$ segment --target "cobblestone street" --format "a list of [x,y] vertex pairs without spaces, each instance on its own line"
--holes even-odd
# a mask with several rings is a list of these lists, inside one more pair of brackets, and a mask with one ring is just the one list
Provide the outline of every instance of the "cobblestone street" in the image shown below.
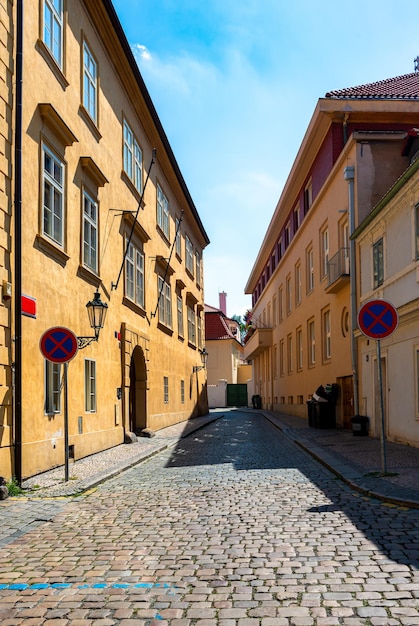
[[214,422],[170,448],[110,480],[85,495],[44,505],[50,517],[41,518],[25,533],[0,546],[0,623],[4,626],[89,626],[134,625],[213,626],[398,625],[419,625],[419,510],[390,505],[353,491],[268,422],[249,413],[237,411]]

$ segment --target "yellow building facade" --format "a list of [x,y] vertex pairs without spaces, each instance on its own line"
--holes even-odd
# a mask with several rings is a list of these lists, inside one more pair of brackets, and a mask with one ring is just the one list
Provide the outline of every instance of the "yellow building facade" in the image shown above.
[[[16,445],[21,467],[14,470],[24,478],[65,463],[66,414],[70,458],[79,458],[122,443],[127,433],[159,429],[207,412],[205,369],[200,368],[204,334],[203,249],[210,243],[110,0],[74,0],[62,3],[43,0],[25,4],[23,31],[21,267],[22,294],[21,362],[17,363],[16,377],[21,377],[21,415],[16,411],[22,439]],[[77,338],[94,336],[85,309],[97,291],[107,307],[107,318],[97,341],[79,341],[80,348],[67,366],[50,360],[40,342],[46,331],[56,327],[68,328]],[[0,473],[11,474],[10,451],[0,450]],[[61,390],[67,369],[67,410]]]
[[259,395],[264,408],[304,417],[308,416],[307,403],[320,386],[336,385],[339,392],[335,413],[337,426],[350,427],[350,418],[360,411],[358,384],[359,359],[355,334],[356,326],[356,252],[350,235],[407,165],[407,158],[401,153],[408,129],[419,121],[416,103],[409,98],[403,99],[376,97],[373,88],[364,95],[360,88],[359,92],[336,93],[319,100],[261,246],[244,291],[252,296],[249,333],[245,345],[244,355],[252,364],[253,393]]

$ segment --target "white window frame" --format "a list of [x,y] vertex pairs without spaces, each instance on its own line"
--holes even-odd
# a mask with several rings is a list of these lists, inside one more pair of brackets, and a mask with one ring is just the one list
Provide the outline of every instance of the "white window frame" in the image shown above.
[[[65,163],[43,143],[42,150],[42,233],[63,249],[64,246],[65,198]],[[49,166],[47,169],[46,162],[47,157],[49,161]],[[47,204],[47,190],[49,193],[49,200]]]
[[178,330],[178,334],[180,337],[184,337],[184,325],[183,304],[183,300],[181,296],[177,295],[177,316]]
[[314,288],[314,251],[312,245],[307,250],[307,293],[313,292]]
[[285,375],[285,347],[285,343],[283,339],[280,340],[279,349],[279,361],[280,377],[284,377]]
[[293,372],[293,338],[292,334],[288,334],[287,337],[287,369],[289,374]]
[[157,183],[157,224],[167,239],[169,239],[170,232],[169,231],[169,202],[160,185]]
[[98,101],[97,68],[97,62],[85,40],[83,43],[83,106],[96,125],[97,122]]
[[284,300],[283,287],[282,284],[279,288],[278,293],[278,318],[280,324],[284,319]]
[[180,222],[180,218],[176,218],[175,222],[176,234],[175,252],[178,257],[181,258],[181,239]]
[[296,340],[297,360],[297,370],[300,371],[303,369],[303,334],[302,329],[301,327],[297,329],[296,334]]
[[171,287],[170,283],[164,281],[164,279],[158,274],[158,283],[159,305],[158,309],[159,311],[159,322],[169,328],[172,328],[172,310],[171,291]]
[[328,274],[329,249],[330,242],[329,241],[329,231],[327,227],[326,227],[321,230],[320,236],[321,242],[321,265],[322,279],[326,278]]
[[196,282],[198,286],[201,286],[201,256],[200,254],[197,250],[195,253],[196,278]]
[[196,314],[194,309],[189,305],[187,305],[187,312],[188,334],[188,342],[192,345],[196,346]]
[[43,0],[43,42],[51,54],[60,69],[63,69],[63,43],[64,21],[63,0]]
[[296,306],[300,305],[302,301],[302,268],[300,260],[296,265],[295,268],[295,302]]
[[124,171],[140,195],[142,193],[143,179],[143,156],[141,148],[133,132],[126,119],[124,119],[123,126],[123,167]]
[[293,211],[294,231],[295,233],[298,230],[301,224],[300,210],[300,206],[299,201],[295,207],[294,207]]
[[323,321],[322,325],[323,337],[323,359],[326,361],[331,359],[331,314],[329,309],[323,311],[322,317]]
[[145,281],[144,276],[145,256],[142,250],[135,243],[130,242],[127,251],[125,262],[125,296],[139,306],[144,309],[145,305]]
[[85,402],[85,413],[95,413],[97,409],[96,375],[96,361],[89,359],[85,359],[84,372],[84,380]]
[[61,414],[61,363],[53,363],[45,359],[45,378],[44,395],[45,403],[44,401],[45,413],[46,415]]
[[286,311],[288,316],[291,313],[292,309],[292,281],[291,274],[286,277]]
[[308,321],[308,349],[309,367],[313,367],[316,363],[316,351],[315,328],[315,322],[313,318]]
[[98,204],[86,190],[83,190],[83,265],[92,271],[98,274]]
[[192,242],[188,236],[186,234],[185,239],[185,260],[186,268],[193,277],[194,275],[194,263],[193,250],[193,246]]

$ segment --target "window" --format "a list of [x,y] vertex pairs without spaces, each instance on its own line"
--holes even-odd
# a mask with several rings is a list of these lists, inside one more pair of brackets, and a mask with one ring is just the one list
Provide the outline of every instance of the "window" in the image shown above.
[[199,252],[196,252],[195,254],[196,266],[196,282],[199,287],[201,284],[201,258]]
[[163,324],[169,328],[172,328],[172,319],[171,296],[171,287],[169,283],[165,282],[161,276],[158,276],[158,283],[159,305],[159,322]]
[[176,218],[175,222],[176,232],[176,239],[175,250],[176,254],[180,259],[181,257],[181,239],[180,224],[181,222],[179,218]]
[[285,227],[285,233],[284,231],[285,239],[285,247],[286,249],[289,245],[291,240],[291,229],[290,222],[288,221]]
[[322,278],[326,278],[328,271],[329,249],[329,233],[327,228],[325,228],[320,232],[321,254],[321,272]]
[[188,305],[187,308],[188,335],[188,342],[192,344],[192,345],[196,345],[196,323],[195,312],[193,308]]
[[273,327],[276,327],[277,323],[277,299],[276,295],[273,296],[272,305],[272,313],[273,323]]
[[145,307],[144,272],[144,255],[142,251],[131,242],[128,246],[125,263],[125,293],[126,297],[134,302],[138,305],[143,308]]
[[304,190],[304,215],[306,215],[312,205],[312,181],[310,180],[306,186]]
[[282,285],[279,289],[278,296],[278,300],[279,312],[278,310],[279,318],[279,322],[282,322],[284,318],[283,296],[283,289]]
[[293,347],[292,334],[287,335],[287,357],[288,373],[291,373],[293,370]]
[[164,399],[164,403],[167,404],[168,404],[169,400],[169,380],[167,376],[164,376]]
[[306,265],[307,269],[307,293],[310,293],[314,288],[314,257],[313,248],[311,245],[307,250],[307,261]]
[[315,334],[315,330],[314,319],[308,321],[308,348],[309,362],[309,366],[314,366],[316,361],[316,353]]
[[415,259],[418,260],[419,258],[419,204],[415,206]]
[[297,364],[297,370],[300,371],[303,369],[303,338],[302,329],[298,327],[296,336]]
[[45,398],[45,414],[49,414],[49,415],[61,412],[61,365],[57,363],[53,363],[45,359],[45,392],[44,390]]
[[288,275],[286,279],[286,308],[287,314],[290,314],[292,306],[291,304],[292,300],[292,290],[291,279],[291,275]]
[[283,239],[281,236],[280,238],[277,245],[278,257],[278,261],[282,258],[283,254]]
[[43,39],[44,43],[60,68],[62,69],[63,59],[63,0],[44,0],[43,7],[44,11],[43,16]]
[[285,363],[284,355],[285,345],[284,347],[284,342],[283,338],[280,342],[279,351],[279,357],[280,375],[281,377],[285,376],[285,372],[284,361]]
[[42,166],[43,174],[43,214],[42,218],[43,224],[43,234],[50,238],[57,244],[62,247],[64,246],[64,188],[65,168],[64,163],[45,146],[43,146],[43,162]]
[[295,268],[295,302],[297,307],[300,303],[301,305],[302,295],[302,271],[301,264],[302,263],[298,262]]
[[183,302],[181,296],[177,296],[177,316],[178,330],[178,334],[180,337],[184,337],[184,329],[183,308]]
[[86,110],[93,121],[97,124],[97,64],[86,42],[84,42],[83,47],[83,105]]
[[197,344],[199,349],[203,348],[202,347],[202,319],[199,313],[196,317],[197,323],[197,336],[198,342]]
[[384,275],[383,238],[381,238],[373,244],[373,285],[375,289],[384,283]]
[[169,239],[169,203],[167,198],[161,189],[160,185],[157,185],[157,224],[162,231],[166,238]]
[[84,190],[83,197],[83,265],[96,273],[98,272],[98,207],[96,201]]
[[85,378],[84,382],[85,394],[85,411],[91,413],[96,412],[96,362],[92,360],[86,359],[85,362]]
[[294,208],[293,212],[294,232],[295,233],[296,233],[300,226],[301,221],[300,218],[300,209],[299,202]]
[[327,310],[323,312],[323,359],[328,361],[331,357],[331,319],[330,312],[331,311]]
[[182,380],[180,382],[180,398],[181,404],[184,404],[185,402],[185,382],[186,381]]
[[185,248],[186,264],[186,268],[193,277],[194,274],[193,253],[193,246],[191,241],[187,235],[185,238]]
[[273,350],[273,377],[275,380],[278,376],[278,349],[276,345],[274,345]]
[[124,138],[123,165],[124,171],[139,193],[142,193],[142,178],[143,174],[142,172],[143,162],[142,151],[128,123],[124,119]]

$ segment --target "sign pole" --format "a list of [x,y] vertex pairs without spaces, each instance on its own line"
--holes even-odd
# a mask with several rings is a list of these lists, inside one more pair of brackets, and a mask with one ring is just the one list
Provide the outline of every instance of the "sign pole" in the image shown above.
[[68,421],[68,362],[65,362],[64,365],[64,436],[65,458],[65,481],[68,482],[69,480],[69,444]]
[[380,400],[381,422],[381,458],[382,474],[387,474],[386,449],[385,419],[384,404],[383,384],[382,373],[381,348],[381,342],[379,338],[377,341],[377,363],[378,367],[379,389]]

